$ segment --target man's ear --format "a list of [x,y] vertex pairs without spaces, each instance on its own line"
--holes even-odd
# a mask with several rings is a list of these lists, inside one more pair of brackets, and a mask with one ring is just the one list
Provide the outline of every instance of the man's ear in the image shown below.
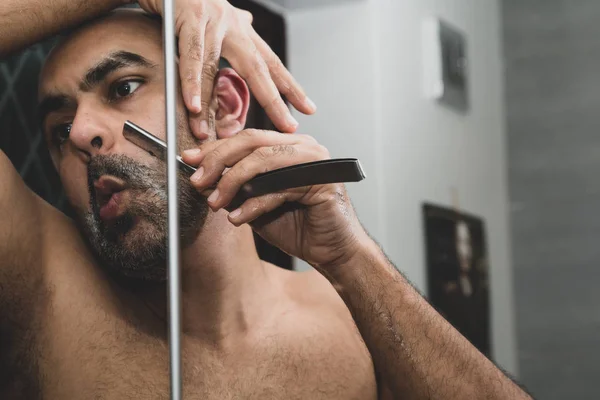
[[250,99],[249,89],[244,80],[231,68],[227,68],[219,71],[216,80],[214,88],[213,98],[217,100],[217,107],[215,115],[215,127],[218,139],[232,137],[240,131],[244,129],[246,122]]

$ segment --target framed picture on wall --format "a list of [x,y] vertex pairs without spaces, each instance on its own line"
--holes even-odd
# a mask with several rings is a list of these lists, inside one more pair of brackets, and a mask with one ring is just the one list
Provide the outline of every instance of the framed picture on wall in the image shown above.
[[489,287],[489,268],[484,221],[478,217],[431,204],[423,204],[423,211],[425,230],[428,295],[430,302],[446,319],[486,356],[490,356],[490,310]]

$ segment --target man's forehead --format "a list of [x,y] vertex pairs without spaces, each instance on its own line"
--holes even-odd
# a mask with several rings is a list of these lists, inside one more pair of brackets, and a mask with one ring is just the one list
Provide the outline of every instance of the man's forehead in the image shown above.
[[85,72],[112,55],[122,51],[137,54],[158,65],[162,59],[160,24],[144,16],[140,12],[133,11],[120,11],[86,25],[79,28],[63,39],[52,51],[46,60],[42,73],[40,89],[44,89],[48,81],[54,81],[61,78],[82,78]]

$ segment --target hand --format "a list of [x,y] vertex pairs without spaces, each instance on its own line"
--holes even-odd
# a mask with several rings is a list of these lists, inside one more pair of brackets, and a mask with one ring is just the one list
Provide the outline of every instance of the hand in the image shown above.
[[[183,96],[186,106],[190,113],[190,126],[198,139],[207,139],[206,128],[201,126],[200,121],[208,121],[208,102],[211,97],[221,55],[226,58],[235,70],[248,82],[250,89],[275,125],[281,131],[291,133],[295,132],[298,124],[293,117],[279,93],[285,95],[295,108],[306,114],[313,114],[317,109],[277,56],[252,28],[252,16],[249,12],[233,7],[225,0],[175,0],[175,27],[179,42],[180,63],[179,65]],[[139,0],[140,6],[148,12],[162,15],[163,0]]]
[[[292,189],[247,200],[240,208],[229,213],[229,220],[236,226],[249,222],[254,230],[272,244],[289,254],[301,258],[315,266],[339,264],[352,257],[359,247],[358,243],[367,237],[355,214],[343,184],[328,184]],[[185,163],[199,167],[191,179],[192,184],[200,193],[218,181],[217,188],[208,199],[210,207],[215,211],[226,207],[244,184],[259,174],[288,166],[330,158],[328,150],[308,135],[285,135],[275,132],[255,130],[245,130],[230,138],[204,143],[197,149],[182,153]]]

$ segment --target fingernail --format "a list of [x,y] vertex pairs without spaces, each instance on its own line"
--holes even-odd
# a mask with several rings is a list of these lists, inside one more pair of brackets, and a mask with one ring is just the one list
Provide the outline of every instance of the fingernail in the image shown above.
[[306,103],[313,112],[317,110],[317,108],[316,104],[309,98],[307,96],[305,101]]
[[237,219],[242,213],[242,209],[240,208],[238,208],[230,213],[229,215],[231,219]]
[[219,191],[217,188],[209,197],[207,202],[214,203],[218,200],[219,196]]
[[201,167],[192,175],[191,179],[194,183],[198,183],[201,179],[204,173],[204,169],[205,168]]
[[201,97],[199,96],[194,96],[192,99],[192,106],[195,110],[196,112],[200,112],[201,110]]
[[186,157],[188,157],[192,158],[197,156],[200,155],[201,151],[200,149],[188,149],[190,150],[186,150],[183,152]]
[[298,121],[290,114],[288,114],[287,118],[287,122],[288,124],[293,126],[296,127],[299,125]]
[[209,132],[209,126],[207,121],[206,120],[202,120],[200,123],[199,128],[201,133],[208,134]]

